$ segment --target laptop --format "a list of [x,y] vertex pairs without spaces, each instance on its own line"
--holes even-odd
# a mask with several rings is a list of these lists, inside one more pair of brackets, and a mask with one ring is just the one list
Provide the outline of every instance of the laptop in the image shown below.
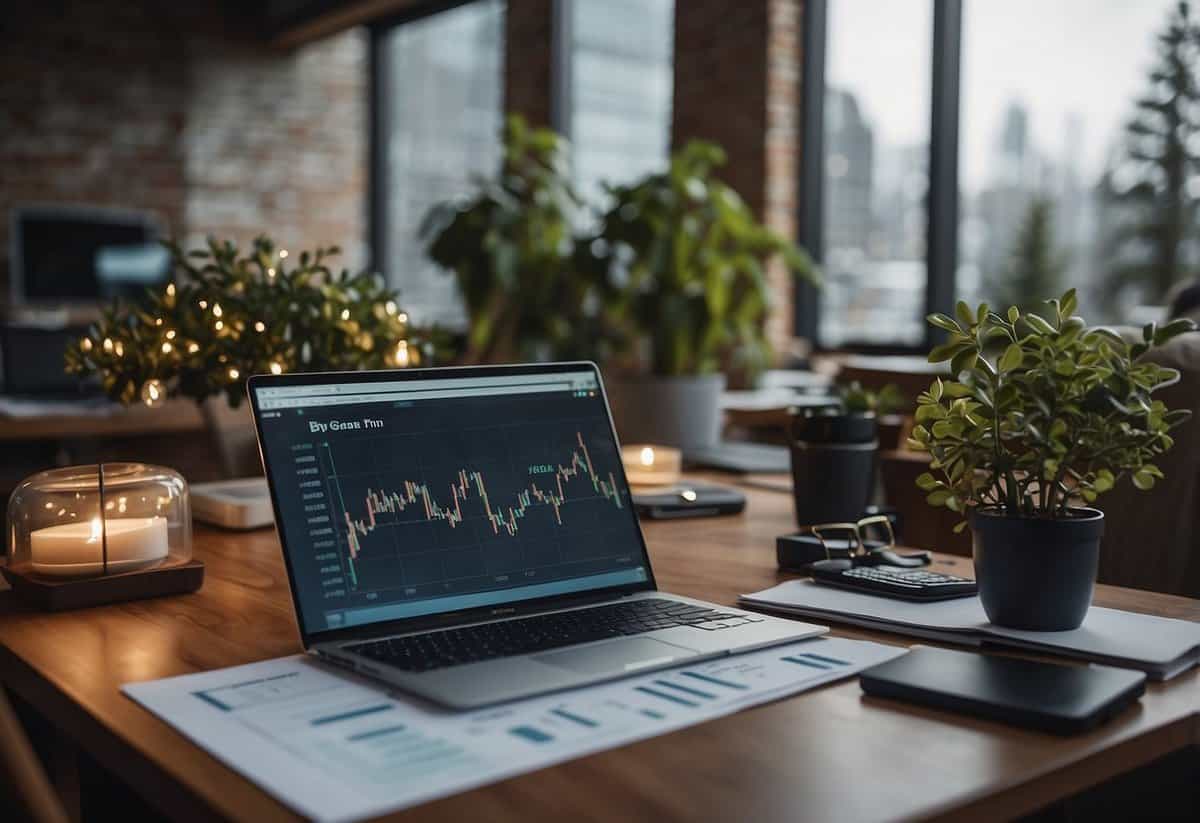
[[828,629],[658,591],[630,494],[599,371],[591,362],[253,377],[248,390],[303,644],[308,653],[451,708],[472,708],[812,637]]

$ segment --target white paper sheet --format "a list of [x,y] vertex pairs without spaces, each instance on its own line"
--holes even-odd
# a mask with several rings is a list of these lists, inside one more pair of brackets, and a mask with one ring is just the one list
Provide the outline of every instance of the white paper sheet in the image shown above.
[[393,811],[595,752],[682,728],[845,677],[903,654],[907,649],[840,638],[820,638],[471,712],[445,711],[372,682],[324,666],[303,655],[215,671],[123,686],[123,692],[300,814],[324,821],[352,820]]

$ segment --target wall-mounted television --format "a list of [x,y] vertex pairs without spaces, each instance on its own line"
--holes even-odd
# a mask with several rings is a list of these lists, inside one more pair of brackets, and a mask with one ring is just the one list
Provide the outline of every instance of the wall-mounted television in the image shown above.
[[146,288],[165,282],[170,272],[169,252],[159,243],[160,222],[151,212],[98,207],[53,205],[31,205],[14,208],[11,214],[10,249],[11,300],[14,306],[47,307],[94,303],[120,296],[140,296]]

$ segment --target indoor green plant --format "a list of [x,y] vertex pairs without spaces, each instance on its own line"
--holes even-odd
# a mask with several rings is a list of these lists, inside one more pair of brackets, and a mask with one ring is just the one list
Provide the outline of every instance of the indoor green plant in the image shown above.
[[433,354],[432,344],[414,333],[395,293],[374,273],[333,272],[328,265],[339,249],[332,247],[290,254],[261,236],[244,255],[233,243],[209,239],[207,247],[187,252],[173,246],[174,270],[172,281],[148,293],[143,301],[115,303],[66,353],[66,370],[83,378],[97,377],[108,397],[125,404],[140,401],[154,408],[175,394],[197,400],[207,422],[224,472],[231,477],[259,471],[257,449],[250,417],[237,409],[245,396],[244,379],[253,373],[400,368],[430,360]]
[[521,116],[512,115],[505,127],[503,161],[496,179],[479,179],[476,192],[467,202],[449,201],[435,205],[423,219],[420,231],[432,260],[455,276],[468,316],[467,348],[462,358],[468,363],[593,357],[598,343],[598,298],[588,298],[596,282],[574,270],[575,236],[574,221],[583,206],[570,184],[566,161],[566,140],[549,129],[529,127]]
[[98,376],[105,393],[125,405],[139,400],[154,407],[175,394],[201,401],[213,395],[223,395],[234,408],[245,398],[243,383],[249,374],[406,367],[431,354],[427,345],[413,336],[406,314],[397,305],[398,296],[377,274],[330,270],[329,259],[340,252],[336,246],[291,254],[261,235],[244,256],[232,242],[209,239],[207,247],[186,252],[173,245],[174,276],[162,289],[148,291],[144,302],[116,302],[66,354],[66,371],[83,377]]
[[1148,350],[1197,327],[1188,319],[1144,327],[1140,341],[1131,344],[1110,330],[1089,327],[1076,314],[1076,296],[1073,290],[1048,303],[1047,317],[1010,308],[1002,316],[982,304],[974,311],[960,301],[954,317],[936,313],[927,319],[949,337],[928,356],[931,362],[950,362],[953,379],[935,381],[919,398],[910,446],[930,453],[932,473],[922,474],[917,483],[928,495],[927,502],[964,514],[973,531],[975,562],[983,605],[993,623],[1018,628],[1060,631],[1077,627],[1087,613],[1096,572],[1104,514],[1088,506],[1127,474],[1138,489],[1150,489],[1162,475],[1153,460],[1173,445],[1169,430],[1190,415],[1186,410],[1168,410],[1152,393],[1179,380],[1178,372],[1141,358]]
[[631,184],[608,187],[611,205],[600,219],[597,234],[580,242],[576,256],[577,271],[588,273],[604,303],[604,318],[618,341],[617,355],[611,364],[614,412],[625,437],[686,445],[709,445],[717,439],[719,422],[718,400],[726,370],[755,371],[768,363],[770,352],[764,326],[770,295],[765,268],[776,257],[793,272],[816,282],[816,270],[802,249],[763,225],[732,188],[719,180],[713,172],[726,161],[723,149],[712,143],[692,140],[673,154],[667,171],[650,174]]

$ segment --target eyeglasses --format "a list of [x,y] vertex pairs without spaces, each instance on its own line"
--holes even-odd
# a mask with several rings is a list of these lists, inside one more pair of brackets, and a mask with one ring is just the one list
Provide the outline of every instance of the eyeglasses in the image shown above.
[[[883,552],[892,552],[895,548],[895,535],[890,519],[884,515],[873,515],[854,522],[842,522],[811,525],[808,530],[820,541],[828,560],[843,559],[865,564],[872,555]],[[869,534],[875,528],[885,539],[869,540],[863,533]],[[844,544],[834,546],[834,541]]]

